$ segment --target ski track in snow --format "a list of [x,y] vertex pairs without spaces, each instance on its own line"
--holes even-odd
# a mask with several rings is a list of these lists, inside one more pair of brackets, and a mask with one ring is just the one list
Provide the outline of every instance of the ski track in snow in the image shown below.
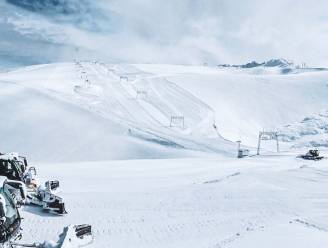
[[[268,126],[272,128],[282,127],[288,142],[296,136],[307,145],[319,138],[320,144],[326,144],[325,132],[326,115],[310,116],[321,109],[327,110],[327,72],[300,73],[296,75],[270,75],[231,70],[220,70],[215,68],[161,65],[116,65],[81,61],[80,65],[72,63],[33,66],[0,75],[0,103],[4,112],[0,126],[7,148],[19,148],[19,152],[29,151],[41,161],[46,158],[50,161],[63,157],[68,163],[35,163],[42,179],[58,179],[61,183],[62,193],[70,213],[66,216],[55,216],[30,206],[23,207],[23,242],[32,242],[56,238],[64,226],[71,224],[90,223],[93,227],[95,238],[92,247],[193,248],[209,248],[288,247],[292,244],[297,244],[296,248],[327,247],[328,195],[326,191],[328,180],[327,160],[310,162],[295,158],[299,153],[295,150],[282,155],[266,155],[237,160],[235,157],[236,144],[222,138],[221,134],[232,141],[244,138],[248,145],[256,144],[258,131]],[[126,160],[133,158],[171,158],[195,156],[195,151],[207,152],[203,158],[142,160]],[[185,127],[169,127],[171,117],[184,115]],[[299,148],[305,147],[297,139],[281,145],[286,149],[292,146]],[[70,161],[100,160],[125,159],[120,161],[70,163]]]
[[[66,70],[74,74],[64,80],[71,80],[72,87],[60,88],[55,83],[43,83],[42,88],[38,85],[34,86],[24,81],[19,84],[39,90],[59,99],[85,109],[91,112],[118,123],[127,129],[132,130],[132,136],[135,130],[139,138],[145,136],[145,140],[150,140],[156,137],[160,137],[160,139],[167,140],[186,148],[194,150],[216,151],[226,152],[221,149],[223,143],[225,143],[225,148],[229,147],[229,143],[218,136],[213,126],[214,121],[214,111],[207,105],[188,92],[179,87],[165,78],[146,75],[141,71],[125,83],[120,80],[120,76],[128,74],[128,70],[122,73],[126,67],[121,68],[111,67],[107,64],[83,62],[80,67],[70,65],[56,70]],[[170,127],[170,120],[172,116],[184,116],[184,126]],[[148,96],[144,99],[138,99],[137,96],[138,89],[145,89]],[[49,74],[48,79],[53,76]],[[51,72],[55,75],[57,72]]]
[[[62,195],[67,203],[69,214],[63,217],[53,216],[32,207],[24,207],[23,216],[24,241],[40,240],[46,237],[54,239],[63,226],[72,223],[91,223],[96,237],[92,247],[200,247],[208,248],[223,247],[248,247],[241,244],[255,233],[259,239],[270,229],[283,224],[296,229],[296,223],[307,227],[307,240],[312,240],[312,235],[325,230],[328,226],[324,220],[328,220],[326,209],[328,205],[328,195],[324,190],[328,183],[327,174],[317,174],[315,170],[305,170],[299,168],[305,162],[297,160],[290,156],[235,160],[227,158],[204,159],[119,161],[70,164],[37,164],[41,175],[51,175],[62,182]],[[224,179],[218,183],[194,184],[215,176]],[[318,162],[313,166],[328,174],[328,168],[324,162]],[[271,242],[278,238],[285,239],[286,244],[293,241],[293,237],[273,236]],[[319,179],[316,182],[302,179],[303,176]],[[328,238],[323,238],[321,247],[328,245]],[[253,246],[258,241],[254,237]]]
[[[292,141],[280,144],[283,151],[293,147],[298,149],[309,145],[322,146],[326,145],[325,129],[321,126],[325,124],[325,111],[328,107],[326,82],[328,72],[322,71],[284,75],[274,74],[253,74],[243,70],[232,70],[210,67],[167,65],[139,65],[109,64],[98,62],[80,62],[76,63],[63,63],[33,66],[6,73],[0,73],[1,82],[11,82],[15,85],[41,93],[51,98],[53,102],[60,101],[91,113],[90,120],[94,115],[120,127],[120,131],[115,133],[124,139],[135,138],[141,142],[163,145],[177,155],[187,149],[192,153],[197,151],[235,155],[235,144],[229,141],[241,140],[245,146],[256,146],[258,131],[265,129],[280,129],[283,141]],[[176,127],[170,127],[170,118],[184,116],[184,128],[180,122]],[[300,125],[292,125],[322,110],[319,122],[315,116]],[[133,141],[136,153],[143,151],[139,156],[132,156],[132,158],[143,157],[147,153],[146,149],[137,147]],[[95,156],[90,155],[91,159],[108,159],[108,156]],[[272,150],[272,144],[264,144],[263,149]],[[293,137],[305,137],[294,141]],[[157,151],[158,155],[164,151]],[[79,147],[75,152],[80,152]]]

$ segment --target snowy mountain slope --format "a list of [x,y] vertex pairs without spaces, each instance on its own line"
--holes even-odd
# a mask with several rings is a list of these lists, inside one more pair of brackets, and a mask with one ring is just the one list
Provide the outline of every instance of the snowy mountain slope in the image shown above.
[[82,161],[114,159],[156,158],[177,157],[184,156],[193,154],[187,152],[146,142],[127,135],[127,129],[109,120],[104,119],[91,112],[82,109],[71,104],[66,103],[41,92],[30,88],[0,80],[0,104],[1,108],[0,127],[1,132],[0,151],[20,151],[21,153],[28,154],[32,160],[53,161]]
[[248,70],[240,69],[241,70],[209,67],[177,67],[162,65],[137,65],[137,67],[147,72],[156,74],[161,72],[165,75],[167,79],[186,89],[211,107],[215,113],[215,119],[220,133],[225,137],[231,140],[243,140],[246,144],[256,146],[258,133],[262,129],[273,130],[283,128],[283,126],[298,122],[307,116],[327,110],[328,106],[328,89],[327,85],[328,79],[328,73],[323,71],[310,72],[306,72],[298,74],[277,75],[265,74],[254,74]]
[[328,245],[327,204],[327,182],[328,169],[326,161],[308,162],[295,159],[294,154],[278,156],[257,157],[240,160],[233,158],[220,157],[209,159],[150,160],[97,162],[92,163],[36,164],[39,169],[39,175],[60,179],[69,214],[64,217],[55,217],[42,212],[37,208],[23,207],[23,243],[55,238],[64,225],[75,223],[90,223],[93,227],[95,238],[92,247],[98,248],[105,247],[138,247],[142,248],[167,247],[211,248],[220,247],[242,248],[265,247],[288,247],[307,248],[311,247],[324,248]]
[[280,128],[280,136],[282,140],[291,143],[295,147],[328,147],[328,116],[327,111],[323,111],[323,112],[305,117],[302,121],[285,126]]
[[[43,123],[39,116],[31,115],[29,125],[33,128],[40,130],[41,136],[25,136],[25,140],[30,138],[31,148],[27,150],[24,146],[14,138],[11,146],[7,145],[6,149],[20,150],[31,154],[32,158],[49,160],[56,159],[82,160],[95,159],[100,160],[117,158],[121,159],[178,156],[190,154],[187,150],[233,154],[236,146],[230,142],[223,140],[214,127],[214,115],[212,109],[201,101],[183,89],[163,78],[143,73],[132,66],[118,65],[109,65],[98,63],[85,62],[80,64],[76,63],[42,65],[23,68],[19,70],[1,74],[0,79],[5,84],[16,84],[27,91],[21,94],[27,99],[34,99],[45,108],[41,110],[46,113],[46,120],[60,118],[64,124],[56,129],[57,123]],[[57,140],[66,140],[66,135],[73,133],[72,143],[68,142],[59,151],[53,152]],[[17,104],[5,99],[11,112],[17,112],[17,116],[12,118],[12,122],[21,121],[19,114],[23,114],[16,110]],[[71,115],[66,111],[71,108],[78,109],[87,115],[81,120],[80,116]],[[62,117],[59,109],[52,110],[47,98],[51,99],[53,106],[58,102],[59,106],[53,107],[63,109]],[[89,140],[84,138],[83,134],[87,134],[91,131],[96,135]],[[48,136],[48,146],[36,146],[44,141],[43,136]],[[4,126],[1,130],[11,136],[15,135]],[[71,127],[69,122],[78,123],[84,123],[79,126]],[[112,149],[114,140],[118,140],[118,145],[117,149]],[[13,99],[20,97],[14,92],[8,97]],[[147,144],[140,146],[135,144],[136,139]],[[179,119],[174,122],[170,118],[175,116]],[[38,108],[37,104],[25,108]],[[107,127],[97,126],[99,122]],[[154,148],[148,148],[152,144],[156,144]],[[56,133],[50,132],[55,127]],[[80,134],[82,138],[75,139]],[[125,77],[129,77],[127,82]],[[82,121],[86,117],[87,121]],[[180,120],[181,115],[184,119]]]
[[[305,117],[328,109],[328,90],[327,83],[328,73],[323,71],[283,75],[255,75],[244,70],[226,69],[211,67],[163,65],[139,65],[109,64],[96,62],[63,63],[32,66],[1,74],[0,79],[5,87],[21,87],[27,93],[19,93],[13,91],[9,98],[22,98],[29,103],[26,99],[33,99],[44,107],[43,111],[49,120],[39,120],[39,116],[31,116],[28,127],[39,130],[41,134],[37,139],[30,137],[31,146],[25,146],[14,138],[7,149],[26,151],[34,158],[51,160],[66,159],[76,160],[124,158],[174,157],[189,154],[186,150],[235,155],[236,145],[225,140],[221,136],[231,141],[242,140],[245,145],[256,146],[258,131],[263,130],[280,130],[283,135],[286,126],[300,121]],[[284,148],[308,146],[314,140],[320,140],[319,144],[325,144],[325,134],[321,132],[318,137],[305,141],[297,140],[284,146]],[[69,142],[59,151],[51,156],[57,144],[55,141],[72,133],[76,134],[71,137],[75,142],[75,149],[69,148],[74,145]],[[12,122],[20,120],[22,113],[15,109],[19,106],[3,98],[8,105],[7,114],[17,112],[17,116],[12,117]],[[1,131],[13,137],[15,128],[9,129],[5,124]],[[57,128],[51,121],[55,116],[63,121],[63,125]],[[85,116],[70,114],[66,111],[71,108],[83,112]],[[89,140],[82,134],[89,133],[91,128],[95,136]],[[44,136],[49,136],[48,145],[40,147]],[[85,123],[74,129],[69,125],[70,121],[77,123]],[[113,140],[119,140],[115,150],[111,144]],[[37,103],[31,103],[37,114]],[[58,103],[54,110],[45,106],[54,106]],[[22,134],[27,138],[26,132],[21,128]],[[53,128],[58,136],[54,137]],[[149,149],[153,144],[157,147]],[[131,153],[131,147],[136,147]]]
[[[128,247],[253,248],[260,244],[264,247],[295,247],[302,248],[327,246],[327,182],[328,168],[325,160],[317,162],[301,160],[296,157],[305,145],[326,144],[327,104],[327,71],[292,74],[255,74],[251,71],[210,67],[141,64],[137,65],[110,64],[95,62],[84,62],[49,64],[26,67],[0,74],[0,134],[0,150],[19,151],[35,161],[58,161],[67,163],[36,163],[41,180],[60,179],[62,194],[70,214],[64,217],[57,217],[30,206],[22,207],[23,225],[23,242],[33,242],[56,238],[66,224],[91,223],[96,237],[91,247]],[[258,131],[264,129],[278,129],[286,143],[285,148],[293,147],[298,149],[276,155],[269,152],[266,156],[254,156],[242,159],[235,158],[236,146],[232,141],[239,139],[251,146],[256,146]],[[170,126],[171,116],[184,117],[184,123],[178,118]],[[157,158],[181,158],[162,160]],[[117,159],[122,161],[98,161]]]

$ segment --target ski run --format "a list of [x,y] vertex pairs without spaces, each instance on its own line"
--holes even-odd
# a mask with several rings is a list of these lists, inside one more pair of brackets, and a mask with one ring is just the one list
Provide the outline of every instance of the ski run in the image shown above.
[[[73,224],[91,224],[93,233],[93,243],[88,247],[193,248],[233,248],[270,247],[325,248],[328,244],[328,192],[328,160],[305,160],[298,156],[317,146],[323,157],[328,156],[327,144],[328,72],[322,69],[296,68],[287,64],[288,70],[275,62],[248,68],[237,66],[197,66],[141,64],[114,64],[97,61],[76,61],[71,63],[57,63],[24,67],[0,74],[0,103],[1,109],[0,134],[0,152],[16,152],[28,156],[30,164],[37,168],[40,181],[55,180],[60,181],[60,195],[65,201],[66,215],[55,215],[31,205],[24,205],[19,210],[22,217],[22,243],[42,242],[46,240],[57,240],[64,227]],[[277,154],[275,140],[262,139],[260,154],[256,156],[259,132],[279,133],[279,150]],[[241,141],[241,148],[249,151],[249,156],[237,160],[237,141]]]

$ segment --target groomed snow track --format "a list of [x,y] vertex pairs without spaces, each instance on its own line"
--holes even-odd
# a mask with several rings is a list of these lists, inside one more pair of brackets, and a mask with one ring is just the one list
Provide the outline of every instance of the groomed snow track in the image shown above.
[[[16,71],[2,74],[0,80],[14,84],[68,104],[86,111],[112,123],[119,127],[118,134],[124,138],[129,137],[140,140],[175,149],[206,152],[216,152],[228,154],[234,149],[234,145],[220,137],[214,127],[215,121],[215,113],[210,107],[190,93],[168,80],[163,76],[146,73],[131,65],[113,65],[97,62],[75,62],[77,63],[55,64],[28,67]],[[176,117],[181,121],[172,125],[171,120]]]

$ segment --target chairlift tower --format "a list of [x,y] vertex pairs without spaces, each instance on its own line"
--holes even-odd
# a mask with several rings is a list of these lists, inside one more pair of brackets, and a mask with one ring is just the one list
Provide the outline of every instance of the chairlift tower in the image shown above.
[[272,131],[260,131],[259,134],[258,142],[257,155],[260,155],[261,141],[266,141],[275,140],[276,142],[276,146],[278,154],[280,150],[279,147],[279,145],[278,132]]
[[170,127],[177,127],[184,128],[185,126],[185,121],[184,116],[173,116],[175,115],[171,116],[170,121]]
[[120,82],[125,81],[123,82],[128,82],[129,80],[128,76],[120,76]]
[[147,91],[143,90],[137,90],[136,93],[136,99],[147,99],[148,93],[147,95]]

